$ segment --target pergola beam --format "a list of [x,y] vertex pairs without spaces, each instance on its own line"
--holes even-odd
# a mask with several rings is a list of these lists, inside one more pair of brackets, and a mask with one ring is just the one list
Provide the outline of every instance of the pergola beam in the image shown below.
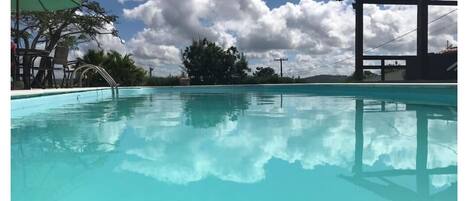
[[[419,4],[420,0],[363,0],[363,3],[366,4],[374,4],[393,5],[415,5]],[[428,5],[440,6],[455,6],[457,5],[457,1],[447,1],[433,0],[429,0],[428,3]]]
[[409,55],[363,55],[363,59],[366,60],[383,60],[381,59],[388,60],[406,60],[411,59],[416,57],[417,56]]
[[386,65],[388,66],[384,65],[383,66],[377,65],[365,65],[364,64],[363,69],[405,69],[408,67],[404,65],[394,65],[396,66],[390,65]]

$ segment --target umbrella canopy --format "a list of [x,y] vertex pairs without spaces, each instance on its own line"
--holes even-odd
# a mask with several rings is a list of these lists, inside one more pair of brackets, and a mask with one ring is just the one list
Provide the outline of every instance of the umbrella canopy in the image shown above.
[[[16,30],[19,30],[19,16],[21,11],[29,11],[44,12],[62,10],[77,7],[81,5],[82,0],[11,0],[11,11],[16,13]],[[15,41],[18,45],[19,37],[19,32],[17,31],[16,35],[16,39]]]
[[20,12],[23,11],[53,11],[67,9],[77,7],[81,5],[81,0],[16,0],[11,0],[11,8],[12,12],[16,12],[17,6],[17,1],[19,2],[19,8]]
[[[19,28],[19,23],[20,13],[24,11],[28,12],[48,12],[67,9],[78,7],[82,4],[82,0],[11,0],[11,9],[12,13],[15,13],[16,22],[15,26],[16,32],[15,42],[17,47],[19,47],[19,41],[20,37]],[[28,77],[27,82],[25,82],[25,88],[30,89],[29,77],[27,73],[23,74]],[[25,66],[24,72],[29,72],[29,66],[27,69]]]

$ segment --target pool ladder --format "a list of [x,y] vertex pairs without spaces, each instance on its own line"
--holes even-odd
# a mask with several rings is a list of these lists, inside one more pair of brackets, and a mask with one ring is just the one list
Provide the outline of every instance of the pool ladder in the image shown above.
[[72,71],[71,79],[69,79],[69,86],[74,86],[73,83],[74,79],[76,75],[79,70],[82,70],[79,77],[79,87],[82,87],[82,81],[84,76],[88,71],[93,70],[103,77],[107,83],[108,83],[111,88],[112,92],[113,95],[118,93],[118,88],[119,84],[109,75],[105,69],[99,66],[94,65],[90,64],[86,64],[79,67],[75,68],[73,72]]

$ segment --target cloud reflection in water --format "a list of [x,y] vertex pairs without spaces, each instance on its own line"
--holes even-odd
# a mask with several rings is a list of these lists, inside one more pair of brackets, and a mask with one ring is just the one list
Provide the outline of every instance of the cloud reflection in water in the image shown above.
[[[117,169],[138,173],[169,183],[182,184],[199,181],[209,176],[213,176],[222,180],[243,183],[259,182],[265,178],[265,166],[273,158],[279,159],[293,163],[298,162],[305,169],[313,169],[318,166],[337,166],[349,169],[353,166],[355,143],[355,101],[351,98],[324,97],[285,95],[280,107],[280,96],[268,96],[256,94],[231,94],[227,96],[220,94],[191,95],[186,93],[182,98],[169,101],[160,100],[152,102],[152,108],[142,107],[136,109],[136,115],[128,120],[127,124],[133,135],[144,140],[125,151],[128,156]],[[416,114],[412,111],[364,114],[364,165],[372,167],[380,163],[391,169],[415,169],[416,143]],[[456,165],[456,121],[429,120],[429,149],[428,168]],[[432,184],[437,187],[445,186],[456,180],[456,176],[441,175],[432,177]],[[160,122],[174,122],[169,124]]]

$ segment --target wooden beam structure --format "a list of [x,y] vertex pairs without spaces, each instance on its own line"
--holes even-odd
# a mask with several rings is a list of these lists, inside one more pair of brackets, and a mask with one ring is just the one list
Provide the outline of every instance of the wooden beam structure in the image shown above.
[[408,56],[404,55],[364,55],[362,56],[363,60],[383,60],[381,59],[388,60],[406,60],[410,59],[415,58],[415,56],[409,55]]
[[423,79],[424,74],[425,66],[427,66],[428,58],[428,0],[421,0],[418,2],[417,9],[417,64],[418,72],[420,72],[420,76],[416,77],[419,79]]
[[[362,0],[364,4],[373,4],[392,5],[416,5],[420,3],[422,1],[418,0]],[[457,5],[457,1],[450,1],[432,0],[427,0],[427,4],[429,5],[436,6],[455,6]]]
[[[419,74],[416,79],[422,79],[426,73],[425,68],[428,64],[428,6],[457,6],[457,0],[451,0],[446,1],[436,0],[355,0],[353,6],[356,12],[355,49],[355,77],[359,80],[363,80],[363,60],[379,60],[394,59],[387,56],[364,56],[363,43],[363,8],[364,4],[396,5],[413,5],[417,6],[417,53],[416,57],[417,65],[416,67]],[[409,57],[402,57],[402,59],[408,61]],[[397,56],[390,56],[395,57]]]
[[355,38],[356,36],[355,43],[355,78],[359,80],[363,80],[363,0],[356,0],[355,4],[353,5],[355,9],[356,15],[356,23]]
[[363,69],[368,69],[383,70],[387,68],[390,69],[405,69],[408,67],[404,65],[391,66],[379,65],[365,65],[364,64]]

